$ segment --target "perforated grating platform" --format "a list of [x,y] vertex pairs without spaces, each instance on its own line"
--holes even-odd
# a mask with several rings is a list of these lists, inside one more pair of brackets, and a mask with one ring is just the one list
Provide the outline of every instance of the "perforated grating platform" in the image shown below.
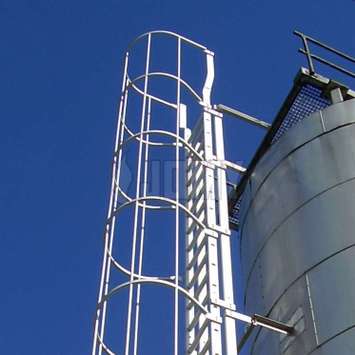
[[301,89],[291,106],[281,125],[274,136],[271,144],[275,143],[279,138],[293,126],[307,117],[316,111],[324,109],[330,105],[330,101],[322,96],[322,91],[318,88],[309,84],[305,84]]
[[242,194],[234,206],[232,212],[229,216],[229,220],[231,225],[238,227],[240,222],[240,209],[243,196]]
[[[315,112],[330,106],[331,102],[326,98],[322,96],[322,90],[312,84],[306,83],[301,88],[291,103],[288,103],[285,113],[278,128],[272,136],[269,144],[265,148],[264,146],[265,151],[273,144],[277,142],[288,130],[299,122],[305,119]],[[241,194],[234,204],[230,212],[230,223],[234,228],[238,228],[240,220],[239,215],[243,194]]]

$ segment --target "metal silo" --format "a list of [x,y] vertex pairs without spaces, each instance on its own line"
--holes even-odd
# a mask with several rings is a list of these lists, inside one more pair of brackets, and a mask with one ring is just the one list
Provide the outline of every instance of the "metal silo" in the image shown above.
[[295,326],[298,334],[293,337],[285,337],[262,330],[258,333],[254,345],[254,354],[309,354],[314,350],[313,354],[352,354],[355,350],[355,239],[354,230],[355,208],[355,99],[336,104],[316,113],[289,131],[273,145],[261,159],[249,180],[243,198],[241,220],[241,251],[245,282],[245,304],[247,313],[259,313]]
[[231,222],[238,225],[240,237],[240,251],[244,286],[243,290],[245,313],[250,314],[260,314],[293,327],[295,332],[290,336],[274,333],[262,328],[249,333],[249,353],[255,355],[318,355],[355,354],[355,235],[354,231],[355,213],[355,105],[354,92],[340,84],[315,74],[312,60],[310,68],[301,70],[295,80],[294,86],[249,167],[230,203],[234,211]]

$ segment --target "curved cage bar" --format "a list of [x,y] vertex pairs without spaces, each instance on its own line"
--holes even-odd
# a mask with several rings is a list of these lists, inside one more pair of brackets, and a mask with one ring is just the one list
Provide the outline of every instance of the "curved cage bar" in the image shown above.
[[155,31],[150,31],[143,34],[135,38],[129,45],[127,49],[127,53],[131,52],[130,51],[134,46],[137,42],[147,37],[157,36],[158,35],[166,35],[166,36],[175,38],[192,46],[202,50],[208,49],[204,46],[179,34],[171,31],[161,30],[153,30]]
[[164,144],[166,143],[153,142],[139,138],[146,135],[158,135],[171,137],[178,141],[178,145],[181,146],[179,147],[184,146],[184,148],[188,150],[195,155],[195,156],[199,161],[203,162],[204,160],[203,156],[189,144],[189,142],[183,138],[173,133],[161,130],[148,130],[137,133],[133,134],[134,133],[130,133],[130,137],[129,137],[124,141],[120,144],[120,149],[121,148],[132,139],[135,139],[147,145],[152,145],[153,143],[158,144],[161,146],[168,146],[172,147],[176,146],[176,142],[169,144],[170,143]]
[[[157,76],[155,77],[164,77],[172,79],[176,81],[180,81],[181,84],[188,89],[193,96],[199,101],[202,101],[202,99],[197,93],[187,82],[180,78],[180,79],[176,76],[172,74],[163,72],[152,72],[147,75],[149,77]],[[143,74],[130,81],[130,85],[134,86],[132,85],[137,81],[141,81],[139,80],[145,79],[146,76]],[[140,93],[142,93],[142,90],[139,90]],[[175,106],[172,102],[171,105]]]
[[[222,126],[222,116],[211,106],[211,93],[214,77],[214,54],[205,47],[180,35],[167,31],[151,31],[136,38],[129,46],[124,59],[124,70],[112,167],[112,181],[104,237],[104,248],[100,284],[94,323],[92,355],[111,354],[145,354],[146,341],[153,342],[149,328],[154,328],[157,336],[172,340],[168,342],[156,341],[154,352],[161,354],[226,355],[237,354],[235,320],[225,315],[226,306],[235,310],[232,281],[227,199]],[[197,51],[206,64],[201,81],[201,93],[185,79],[182,56],[185,46]],[[170,73],[161,68],[153,69],[152,43],[162,36],[169,38],[173,41],[175,48],[174,72]],[[130,59],[141,43],[145,45],[144,71],[130,80]],[[158,86],[164,97],[153,92],[153,80],[167,79],[176,86],[172,95],[159,80]],[[173,289],[173,296],[164,311],[160,296],[161,285]],[[123,297],[115,310],[111,300],[113,295],[125,288],[128,297]],[[140,287],[144,284],[152,284],[154,290],[148,294]],[[166,52],[158,52],[158,65],[165,61]],[[118,342],[112,341],[111,328],[117,329]],[[120,324],[113,324],[112,318],[115,313],[120,315]],[[148,317],[151,307],[157,312],[157,317]],[[163,317],[158,317],[158,312],[166,312]],[[154,242],[149,237],[154,234]],[[159,142],[154,136],[161,137]]]

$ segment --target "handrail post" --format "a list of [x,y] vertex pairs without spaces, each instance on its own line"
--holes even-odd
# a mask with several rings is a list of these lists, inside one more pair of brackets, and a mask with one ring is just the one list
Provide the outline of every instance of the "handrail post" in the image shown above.
[[302,33],[298,32],[299,31],[294,31],[294,35],[295,34],[301,37],[304,47],[304,49],[306,53],[309,69],[310,75],[316,74],[315,73],[314,65],[313,63],[311,53],[308,44],[307,40],[307,36]]

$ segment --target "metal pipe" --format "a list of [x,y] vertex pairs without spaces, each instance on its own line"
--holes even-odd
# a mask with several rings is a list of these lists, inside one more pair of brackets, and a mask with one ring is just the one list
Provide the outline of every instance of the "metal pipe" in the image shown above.
[[343,58],[355,63],[355,58],[349,55],[321,42],[311,37],[300,32],[295,30],[294,33],[294,34],[305,38],[313,43],[338,55]]
[[216,104],[216,109],[221,112],[224,113],[231,115],[231,116],[239,118],[253,125],[267,129],[270,128],[271,124],[244,113],[240,111],[222,104],[218,104],[217,106]]
[[[355,73],[343,68],[343,67],[340,66],[324,59],[317,55],[313,54],[309,54],[311,57],[312,58],[316,60],[337,70],[354,78],[355,78]],[[299,52],[308,56],[308,55],[303,49],[299,49]]]

